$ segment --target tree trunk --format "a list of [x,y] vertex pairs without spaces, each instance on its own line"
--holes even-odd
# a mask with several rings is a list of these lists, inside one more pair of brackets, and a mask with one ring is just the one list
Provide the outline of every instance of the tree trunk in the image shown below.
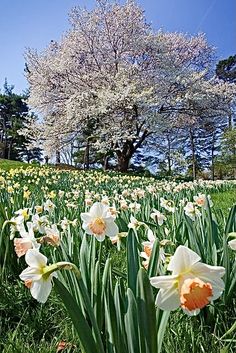
[[167,149],[168,147],[167,156],[168,170],[168,174],[170,177],[171,173],[171,145],[169,136],[167,136],[167,141],[168,145]]
[[232,129],[232,118],[231,113],[228,117],[228,128],[231,129]]
[[211,157],[212,173],[212,179],[214,182],[215,176],[215,168],[214,159],[215,143],[215,133],[213,133],[212,147],[211,150]]
[[89,167],[89,154],[90,148],[89,139],[88,137],[85,150],[84,155],[84,169],[87,169],[88,171]]
[[190,138],[191,151],[192,157],[192,175],[194,181],[196,178],[196,161],[195,150],[195,146],[194,135],[192,129],[189,130]]
[[60,152],[59,150],[56,150],[56,164],[60,164],[61,163],[61,159]]
[[117,156],[118,160],[118,163],[117,170],[121,172],[126,172],[128,169],[130,161],[130,157],[129,157],[125,155],[121,154]]
[[8,153],[7,158],[9,161],[11,158],[12,143],[13,144],[12,138],[9,143],[8,149]]
[[109,156],[107,156],[109,155],[105,156],[104,161],[104,171],[108,170],[109,168]]

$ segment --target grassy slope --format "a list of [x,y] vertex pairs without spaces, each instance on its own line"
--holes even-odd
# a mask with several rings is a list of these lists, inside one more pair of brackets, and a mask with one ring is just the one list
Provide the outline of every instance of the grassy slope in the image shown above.
[[21,167],[25,168],[29,165],[28,164],[23,162],[10,160],[4,159],[0,159],[0,169],[9,170],[13,168],[17,168]]

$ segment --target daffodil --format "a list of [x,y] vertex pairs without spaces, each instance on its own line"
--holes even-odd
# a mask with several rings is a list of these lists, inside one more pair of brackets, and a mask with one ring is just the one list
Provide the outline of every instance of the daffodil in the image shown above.
[[57,277],[55,271],[62,269],[72,270],[80,275],[79,271],[75,265],[68,262],[59,262],[51,265],[47,265],[47,257],[42,254],[36,249],[31,249],[27,251],[25,256],[25,260],[28,266],[25,270],[23,270],[19,277],[23,280],[27,288],[29,288],[32,296],[34,298],[41,303],[45,303],[51,291],[52,287],[52,281],[53,277]]
[[26,268],[20,275],[20,279],[24,281],[26,286],[30,288],[31,296],[41,303],[45,303],[51,291],[52,287],[52,278],[56,276],[55,272],[53,272],[57,270],[57,267],[47,266],[47,258],[42,254],[38,251],[34,249],[29,249],[25,256],[25,260],[29,267]]
[[18,257],[20,257],[26,254],[28,250],[34,248],[38,250],[39,250],[40,246],[40,245],[34,235],[33,225],[32,222],[27,222],[27,226],[28,230],[27,232],[23,224],[20,226],[19,231],[21,238],[16,238],[14,239],[14,243],[15,251]]
[[179,246],[171,259],[167,269],[173,273],[167,276],[162,276],[152,277],[150,280],[153,286],[160,289],[157,295],[156,304],[163,310],[171,311],[180,307],[189,315],[197,315],[203,307],[220,297],[224,289],[224,283],[221,277],[224,275],[225,271],[224,267],[216,266],[211,266],[200,262],[201,259],[195,252],[184,246]]
[[160,199],[160,206],[167,210],[169,212],[174,213],[176,209],[173,201],[171,200],[167,200],[162,197]]
[[195,221],[197,217],[198,217],[202,214],[201,213],[198,209],[196,205],[195,205],[191,202],[187,202],[186,206],[184,208],[185,213],[188,217],[192,219],[192,221]]
[[158,223],[159,226],[160,224],[160,227],[167,218],[157,210],[155,208],[152,213],[150,215],[151,218]]
[[211,196],[209,195],[201,194],[197,194],[199,195],[193,197],[194,201],[196,204],[196,205],[201,207],[206,208],[208,203],[209,203],[210,208],[211,207],[213,206],[213,201],[212,203]]
[[118,234],[119,230],[117,226],[114,221],[114,216],[110,213],[108,204],[107,206],[99,202],[95,202],[92,206],[89,211],[89,212],[81,214],[81,218],[83,222],[82,227],[87,234],[94,235],[98,241],[103,241],[106,235],[110,237],[114,237]]

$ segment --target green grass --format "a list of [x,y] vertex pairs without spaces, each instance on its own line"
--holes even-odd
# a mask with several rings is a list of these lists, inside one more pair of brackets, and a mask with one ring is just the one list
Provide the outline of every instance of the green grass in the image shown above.
[[213,202],[215,207],[215,210],[219,212],[220,211],[222,212],[224,216],[228,214],[229,213],[229,209],[235,204],[236,204],[236,188],[234,189],[222,192],[212,193],[211,196]]
[[13,169],[22,167],[25,168],[29,166],[29,164],[23,162],[10,160],[4,159],[0,159],[0,169],[9,170],[13,168]]

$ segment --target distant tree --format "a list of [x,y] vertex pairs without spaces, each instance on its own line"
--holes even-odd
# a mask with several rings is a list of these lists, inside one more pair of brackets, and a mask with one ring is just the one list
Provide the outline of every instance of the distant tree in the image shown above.
[[[225,82],[231,83],[232,84],[236,84],[236,55],[232,56],[230,56],[226,59],[222,60],[220,60],[216,66],[216,75],[217,77]],[[228,127],[231,128],[232,126],[233,121],[232,114],[229,114],[228,119]]]
[[229,128],[227,129],[226,129],[223,135],[222,141],[221,152],[221,161],[222,161],[229,166],[228,167],[230,166],[231,174],[235,179],[236,177],[236,128]]
[[222,60],[220,60],[216,66],[216,75],[221,79],[228,82],[232,83],[236,83],[236,55],[232,56],[230,56],[226,59]]
[[24,152],[26,148],[30,150],[27,145],[30,141],[26,136],[19,133],[19,132],[30,119],[32,120],[33,116],[29,114],[29,110],[26,102],[27,96],[23,94],[23,95],[16,94],[13,92],[14,86],[8,84],[6,79],[5,81],[3,93],[0,94],[0,144],[1,158],[17,160],[23,160]]

